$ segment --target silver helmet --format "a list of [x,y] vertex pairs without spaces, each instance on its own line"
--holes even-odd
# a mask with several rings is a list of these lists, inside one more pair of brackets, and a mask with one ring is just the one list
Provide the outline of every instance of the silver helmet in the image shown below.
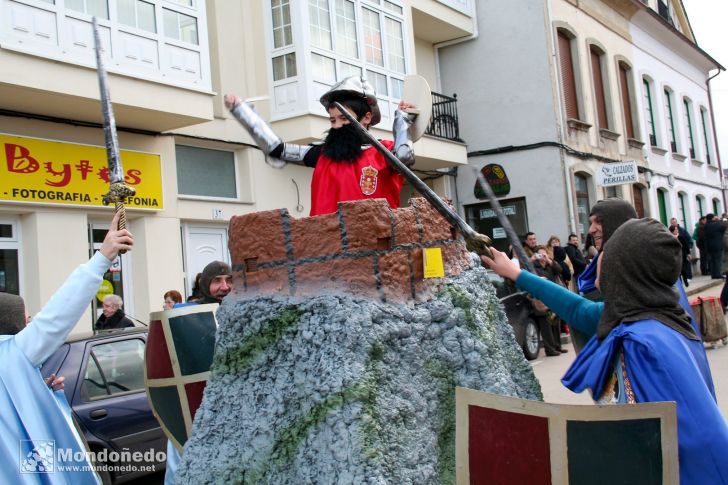
[[330,90],[323,94],[320,99],[321,103],[327,111],[334,101],[339,101],[350,98],[360,98],[365,100],[371,109],[372,115],[370,126],[376,125],[381,119],[381,113],[377,103],[376,93],[370,83],[364,78],[357,76],[350,76],[332,86]]

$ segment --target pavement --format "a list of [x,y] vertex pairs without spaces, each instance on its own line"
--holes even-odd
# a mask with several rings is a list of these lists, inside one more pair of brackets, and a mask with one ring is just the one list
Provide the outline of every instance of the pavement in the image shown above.
[[[535,374],[541,384],[545,402],[567,404],[594,404],[587,390],[580,394],[573,393],[561,384],[560,379],[576,357],[572,344],[564,345],[570,352],[554,357],[546,357],[542,349],[538,358],[531,363]],[[713,377],[718,405],[724,417],[728,418],[728,348],[719,341],[714,347],[710,344],[705,344],[706,352]],[[687,289],[687,293],[691,299],[700,296],[705,297],[709,296],[718,297],[722,288],[723,280],[713,280],[708,276],[700,276],[693,279]]]

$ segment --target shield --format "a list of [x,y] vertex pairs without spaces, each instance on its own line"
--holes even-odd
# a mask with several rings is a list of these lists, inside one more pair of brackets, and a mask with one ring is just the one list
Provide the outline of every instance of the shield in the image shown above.
[[410,136],[413,142],[419,140],[425,132],[430,123],[432,112],[432,93],[428,84],[424,77],[417,75],[409,75],[404,78],[403,100],[416,106],[415,109],[405,110],[417,115],[412,125],[409,130]]
[[647,403],[603,406],[555,404],[508,397],[456,387],[456,480],[458,484],[480,483],[499,484],[523,483],[563,485],[594,482],[594,477],[609,477],[609,483],[638,483],[642,485],[677,485],[679,481],[676,406],[674,402]]
[[361,190],[364,195],[372,195],[376,190],[378,182],[378,170],[371,166],[363,167],[361,171],[360,186]]
[[151,313],[145,356],[145,384],[151,408],[165,434],[178,450],[182,451],[184,445],[190,434],[195,414],[201,403],[214,353],[215,334],[217,326],[215,316],[219,304],[204,304],[187,306],[170,310]]

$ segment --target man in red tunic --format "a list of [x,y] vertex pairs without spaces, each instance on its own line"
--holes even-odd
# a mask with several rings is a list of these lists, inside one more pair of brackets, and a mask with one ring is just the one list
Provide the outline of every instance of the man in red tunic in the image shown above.
[[[338,202],[374,198],[386,198],[391,208],[399,208],[399,195],[405,180],[372,145],[368,144],[359,132],[332,103],[339,102],[367,129],[380,121],[381,117],[375,93],[367,81],[359,77],[349,77],[338,83],[319,99],[328,112],[331,127],[323,143],[303,146],[283,142],[248,104],[231,95],[224,96],[226,105],[267,156],[266,161],[278,169],[290,162],[314,168],[311,190],[311,216],[336,212]],[[414,161],[412,142],[409,138],[408,129],[412,122],[404,110],[413,106],[402,101],[395,113],[393,128],[395,141],[382,140],[383,145],[394,152],[405,164],[412,165]]]

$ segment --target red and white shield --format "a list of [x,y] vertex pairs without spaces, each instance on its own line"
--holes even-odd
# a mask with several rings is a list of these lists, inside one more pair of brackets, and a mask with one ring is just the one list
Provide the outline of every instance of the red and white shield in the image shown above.
[[363,168],[361,172],[360,184],[361,190],[363,194],[368,196],[373,194],[376,190],[378,181],[378,170],[370,165]]

